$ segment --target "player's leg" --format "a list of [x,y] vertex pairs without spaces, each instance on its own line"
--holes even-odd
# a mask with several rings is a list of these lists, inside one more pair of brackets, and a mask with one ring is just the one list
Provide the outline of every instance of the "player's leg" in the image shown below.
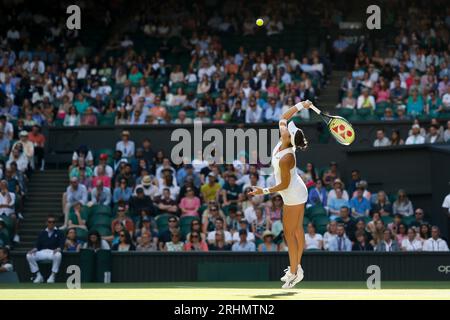
[[297,227],[295,231],[296,241],[297,241],[298,255],[298,264],[296,265],[301,265],[301,261],[304,248],[305,240],[304,230],[303,225],[303,221],[305,209],[305,204],[300,204],[302,205],[295,206],[298,213],[296,216],[298,220],[295,224]]
[[299,259],[299,252],[298,243],[297,239],[296,234],[298,227],[299,220],[298,216],[300,213],[297,206],[290,206],[284,205],[283,210],[283,230],[286,241],[288,246],[288,250],[290,263],[290,272],[294,275],[297,271],[297,267]]

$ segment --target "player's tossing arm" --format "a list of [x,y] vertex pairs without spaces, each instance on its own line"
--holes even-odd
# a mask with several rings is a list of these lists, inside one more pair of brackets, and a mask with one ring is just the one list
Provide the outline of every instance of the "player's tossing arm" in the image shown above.
[[280,131],[282,127],[286,128],[287,126],[287,121],[291,119],[295,114],[304,108],[308,109],[312,104],[312,102],[308,100],[304,100],[306,101],[302,101],[291,107],[282,115],[280,120],[279,123]]

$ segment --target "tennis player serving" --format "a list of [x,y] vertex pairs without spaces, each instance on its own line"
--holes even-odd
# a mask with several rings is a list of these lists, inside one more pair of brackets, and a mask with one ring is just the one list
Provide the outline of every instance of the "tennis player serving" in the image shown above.
[[280,279],[286,283],[281,288],[292,288],[303,279],[304,275],[301,265],[301,260],[303,252],[305,237],[304,239],[303,220],[305,207],[308,197],[308,190],[301,178],[297,173],[295,153],[295,149],[305,150],[307,146],[307,141],[302,130],[297,127],[292,120],[288,125],[288,121],[298,112],[304,108],[308,109],[313,104],[309,100],[300,102],[286,111],[279,122],[280,140],[272,152],[272,164],[274,172],[276,185],[270,188],[251,187],[254,189],[248,194],[253,195],[269,194],[277,192],[282,196],[284,204],[283,211],[283,226],[284,236],[288,246],[290,266],[285,270],[285,275]]

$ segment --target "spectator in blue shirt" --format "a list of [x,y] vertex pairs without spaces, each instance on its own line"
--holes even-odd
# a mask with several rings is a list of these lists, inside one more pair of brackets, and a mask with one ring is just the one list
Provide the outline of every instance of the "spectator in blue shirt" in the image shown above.
[[351,251],[352,249],[352,244],[351,242],[345,233],[345,229],[343,224],[339,224],[337,228],[337,233],[336,237],[331,238],[329,242],[329,251],[339,252],[340,251]]
[[311,205],[321,205],[325,207],[327,204],[327,192],[321,180],[317,178],[316,182],[315,187],[309,191],[308,199],[308,203]]
[[328,201],[328,208],[331,220],[334,220],[340,216],[340,209],[345,206],[348,208],[349,204],[347,200],[343,198],[343,191],[341,188],[337,188],[336,190],[335,188],[336,197],[332,198]]
[[363,196],[364,188],[362,187],[358,187],[356,191],[356,196],[351,199],[350,202],[350,206],[352,213],[352,214],[355,218],[363,216],[368,216],[371,206],[370,202],[364,197]]
[[4,131],[2,130],[0,130],[0,157],[6,158],[8,156],[10,148],[10,142],[8,138],[6,136],[5,138]]
[[280,120],[281,114],[281,108],[278,107],[275,99],[273,98],[271,98],[269,104],[266,109],[264,113],[264,118],[266,122],[277,122]]
[[248,252],[252,252],[256,251],[256,247],[254,242],[247,241],[247,230],[243,229],[239,230],[239,235],[240,241],[234,243],[232,247],[232,251]]
[[127,186],[127,180],[123,178],[123,179],[120,180],[120,182],[119,186],[114,189],[113,198],[113,203],[117,203],[121,200],[127,202],[129,201],[132,195],[132,188]]

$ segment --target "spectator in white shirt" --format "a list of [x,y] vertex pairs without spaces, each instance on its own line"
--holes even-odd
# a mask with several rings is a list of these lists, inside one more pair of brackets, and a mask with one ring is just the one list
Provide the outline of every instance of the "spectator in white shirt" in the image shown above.
[[390,146],[391,144],[390,140],[385,136],[385,132],[384,129],[378,129],[376,135],[377,136],[373,144],[374,147],[383,147]]
[[412,131],[410,136],[407,139],[405,143],[405,145],[409,145],[424,144],[425,142],[425,138],[421,135],[420,134],[420,125],[416,124],[415,123],[412,127]]
[[312,250],[310,249],[317,250],[322,250],[323,248],[323,238],[321,234],[316,233],[316,229],[314,224],[313,223],[309,223],[307,227],[307,233],[305,233],[305,249],[308,250]]
[[369,93],[368,89],[363,89],[362,92],[362,94],[358,97],[357,102],[357,107],[358,109],[367,108],[375,109],[376,106],[375,99],[372,95],[369,95]]
[[246,123],[257,123],[261,122],[263,113],[262,108],[260,108],[256,103],[256,101],[254,97],[250,98],[249,106],[246,111]]
[[416,232],[415,228],[409,228],[407,233],[407,237],[406,238],[402,240],[401,246],[401,250],[404,251],[411,251],[415,252],[416,251],[422,251],[422,243],[418,238],[417,240]]
[[323,246],[324,250],[329,250],[329,244],[331,240],[337,237],[337,223],[334,219],[332,222],[331,220],[327,227],[328,230],[325,233],[323,237]]
[[228,242],[226,243],[231,244],[233,239],[231,234],[229,231],[225,230],[224,229],[224,219],[221,217],[217,217],[215,220],[215,230],[208,233],[207,238],[207,242],[210,244],[214,244],[216,231],[223,231],[224,233],[225,242]]
[[[255,240],[255,236],[254,233],[249,231],[249,224],[245,218],[241,218],[239,222],[239,231],[242,230],[246,230],[247,234],[247,241],[252,242],[256,241]],[[241,241],[240,240],[240,234],[239,232],[235,232],[232,237],[232,239],[233,243]]]
[[126,130],[122,132],[122,140],[116,143],[116,150],[118,150],[122,152],[122,156],[126,158],[130,158],[134,156],[135,152],[135,144],[133,141],[129,140],[130,135],[129,131]]
[[423,247],[423,251],[428,251],[439,252],[437,251],[444,252],[448,252],[449,250],[447,243],[443,240],[444,239],[439,238],[440,234],[440,230],[437,226],[433,226],[431,232],[431,238],[425,241]]
[[444,132],[444,142],[449,143],[450,143],[450,120],[448,120],[447,123],[447,128]]

